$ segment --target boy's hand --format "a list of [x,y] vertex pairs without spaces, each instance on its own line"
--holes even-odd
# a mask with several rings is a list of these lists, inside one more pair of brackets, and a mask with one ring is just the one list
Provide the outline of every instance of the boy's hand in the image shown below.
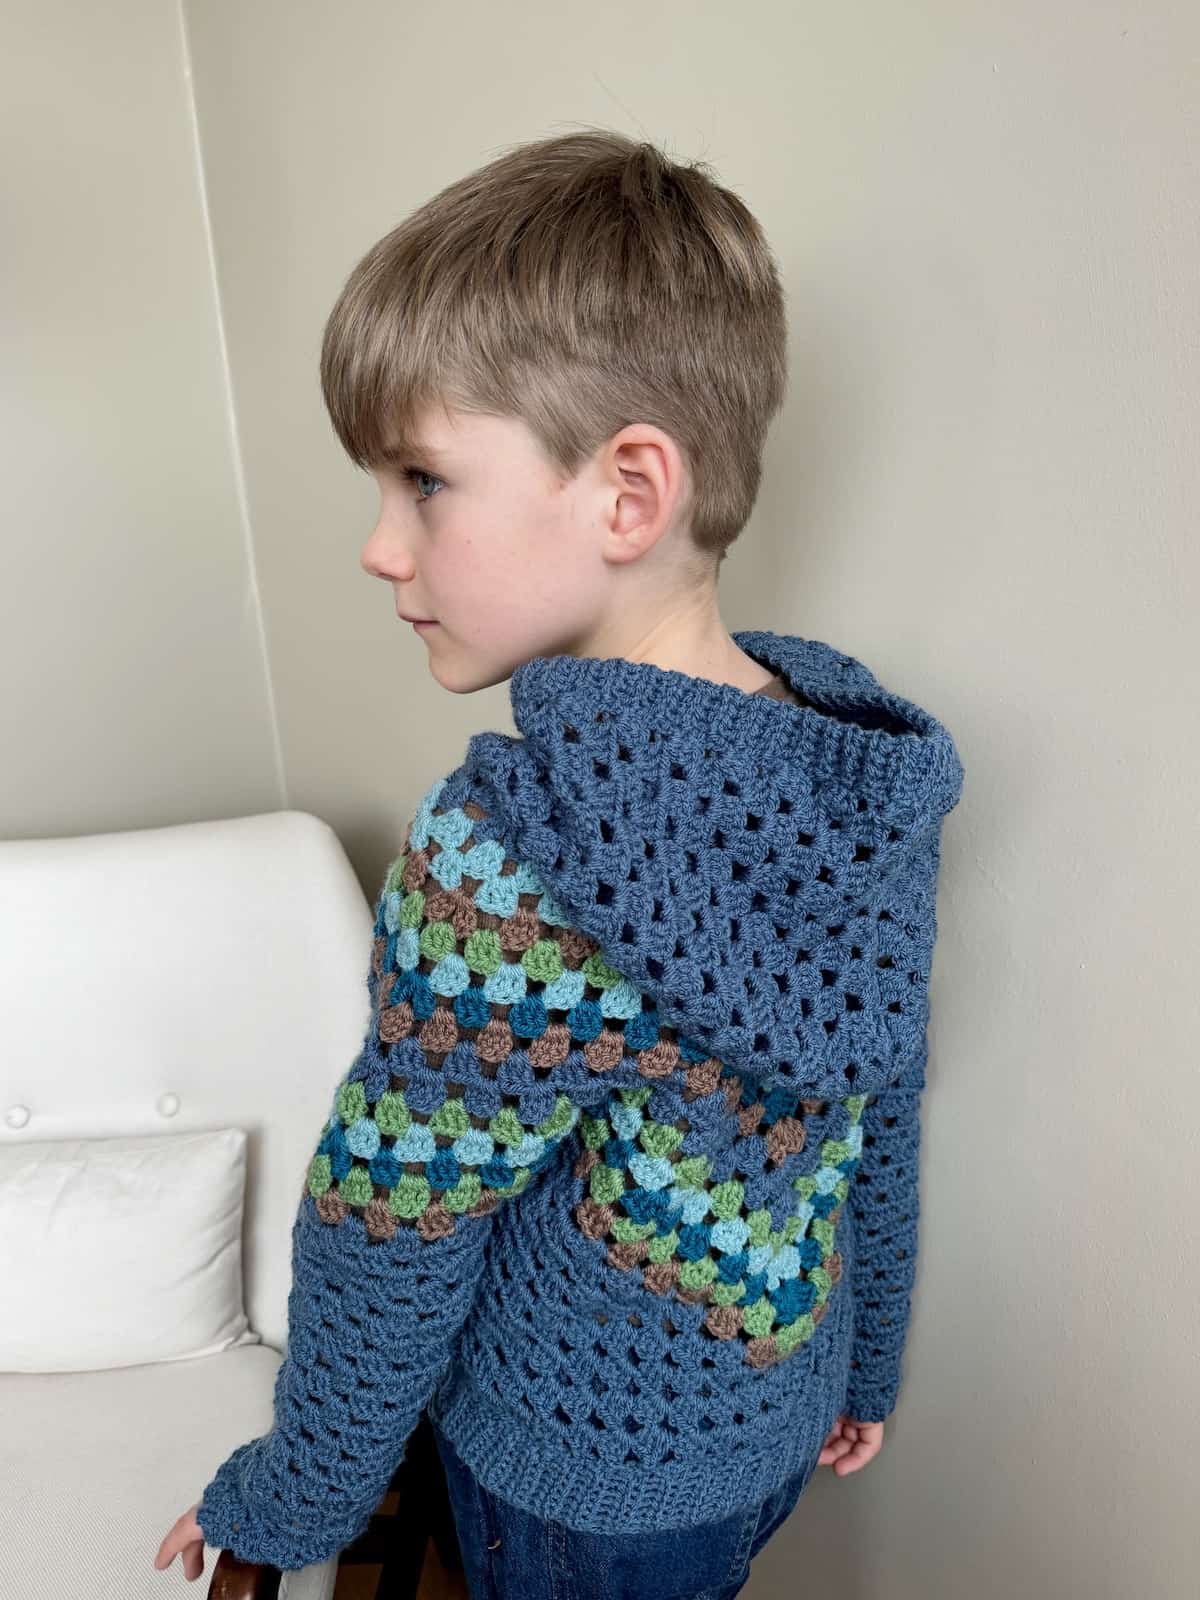
[[818,1465],[831,1465],[838,1476],[844,1476],[857,1471],[877,1455],[882,1446],[885,1423],[881,1422],[860,1422],[840,1414],[826,1440],[818,1459]]
[[162,1542],[153,1563],[156,1569],[165,1570],[178,1553],[182,1553],[182,1569],[187,1580],[191,1581],[203,1575],[204,1534],[194,1515],[199,1507],[198,1503],[179,1517]]

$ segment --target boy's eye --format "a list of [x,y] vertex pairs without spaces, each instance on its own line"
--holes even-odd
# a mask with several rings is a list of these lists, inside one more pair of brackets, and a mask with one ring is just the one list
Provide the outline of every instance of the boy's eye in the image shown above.
[[412,467],[404,467],[401,474],[407,481],[416,482],[419,493],[418,503],[423,503],[427,500],[433,498],[437,491],[422,492],[421,487],[421,480],[429,480],[440,485],[443,481],[434,474],[423,469]]

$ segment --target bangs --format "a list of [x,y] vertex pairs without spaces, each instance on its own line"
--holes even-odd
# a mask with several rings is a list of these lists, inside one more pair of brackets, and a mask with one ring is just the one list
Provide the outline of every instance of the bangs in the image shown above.
[[373,259],[384,255],[385,240],[371,252],[347,284],[328,320],[323,337],[320,368],[323,397],[333,427],[347,455],[358,466],[368,470],[411,463],[422,454],[419,437],[422,415],[432,406],[450,404],[461,389],[454,377],[462,361],[458,341],[438,334],[448,326],[444,319],[431,317],[416,302],[391,251],[386,252],[391,270],[386,276],[375,268]]

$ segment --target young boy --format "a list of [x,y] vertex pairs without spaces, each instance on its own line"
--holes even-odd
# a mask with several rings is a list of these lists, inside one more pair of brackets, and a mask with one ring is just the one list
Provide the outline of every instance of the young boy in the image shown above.
[[595,128],[518,147],[441,192],[372,248],[350,277],[325,329],[321,381],[343,447],[378,479],[382,513],[361,557],[420,635],[435,680],[457,694],[508,680],[517,735],[477,733],[460,765],[427,789],[379,892],[369,973],[372,1020],[315,1147],[294,1228],[288,1352],[276,1385],[274,1428],[234,1451],[158,1552],[199,1576],[204,1542],[287,1570],[331,1557],[362,1533],[427,1410],[446,1470],[472,1594],[503,1600],[732,1597],[820,1463],[845,1476],[874,1457],[896,1402],[915,1263],[918,1141],[941,822],[960,797],[963,770],[947,729],[831,645],[766,630],[727,633],[717,609],[717,572],[756,500],[765,434],[785,392],[785,297],[763,231],[742,202],[705,172],[615,133]]

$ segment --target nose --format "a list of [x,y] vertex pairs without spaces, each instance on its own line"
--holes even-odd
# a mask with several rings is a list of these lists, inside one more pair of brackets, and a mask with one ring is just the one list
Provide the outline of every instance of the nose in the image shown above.
[[390,581],[396,579],[404,581],[412,580],[414,569],[411,558],[400,539],[380,521],[364,545],[360,557],[360,563],[366,574]]

